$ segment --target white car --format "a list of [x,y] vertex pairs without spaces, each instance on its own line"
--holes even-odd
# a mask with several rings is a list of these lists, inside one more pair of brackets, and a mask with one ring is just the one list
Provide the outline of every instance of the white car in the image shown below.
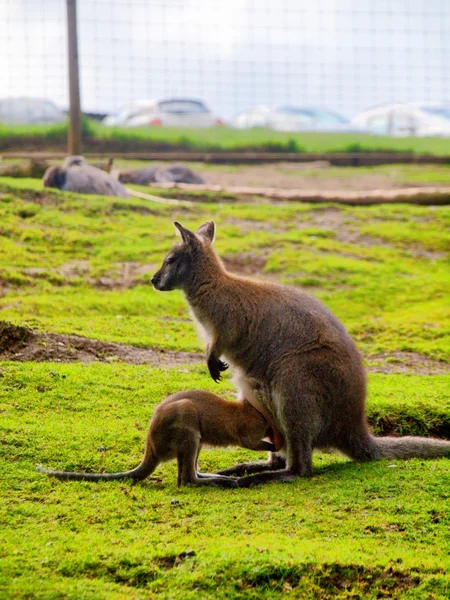
[[13,124],[39,124],[62,123],[65,119],[64,113],[51,101],[45,99],[35,98],[20,97],[16,98],[8,98],[0,99],[0,123]]
[[109,126],[137,127],[142,126],[160,126],[190,128],[205,128],[224,124],[221,120],[211,112],[205,104],[199,100],[180,98],[167,99],[139,100],[121,107],[117,112],[105,117],[103,124]]
[[241,129],[245,129],[259,127],[268,127],[268,122],[273,111],[274,110],[267,106],[262,105],[256,106],[240,113],[234,117],[231,124],[234,128]]
[[266,127],[278,131],[292,132],[301,131],[315,131],[332,132],[351,131],[360,128],[352,127],[347,120],[337,113],[326,109],[310,107],[282,106],[283,107],[270,108],[266,106],[257,106],[241,113],[234,118],[233,122],[233,126],[239,128]]
[[398,103],[379,106],[362,112],[357,115],[352,119],[351,123],[366,130],[371,133],[396,137],[402,137],[415,136],[419,137],[432,136],[439,136],[443,137],[450,136],[450,108],[435,105]]

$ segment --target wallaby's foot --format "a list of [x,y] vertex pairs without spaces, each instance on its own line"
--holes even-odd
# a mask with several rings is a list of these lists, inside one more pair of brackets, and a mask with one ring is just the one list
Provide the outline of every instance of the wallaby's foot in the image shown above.
[[220,360],[213,356],[208,357],[207,365],[212,378],[217,384],[221,379],[221,373],[229,368],[229,365]]
[[229,476],[244,477],[242,476],[255,473],[259,473],[264,471],[271,470],[275,467],[268,462],[250,462],[236,465],[230,468],[219,471],[218,475]]
[[288,470],[282,470],[280,471],[273,471],[240,478],[237,481],[238,487],[243,488],[252,487],[263,483],[278,482],[292,482],[296,480],[300,475]]
[[286,466],[286,458],[282,455],[272,453],[269,461],[257,461],[239,464],[227,469],[219,471],[218,474],[221,475],[243,477],[243,476],[266,471],[270,471],[285,470]]
[[215,476],[211,476],[213,477],[199,478],[187,483],[188,485],[197,486],[208,486],[224,488],[237,488],[239,479],[225,477]]

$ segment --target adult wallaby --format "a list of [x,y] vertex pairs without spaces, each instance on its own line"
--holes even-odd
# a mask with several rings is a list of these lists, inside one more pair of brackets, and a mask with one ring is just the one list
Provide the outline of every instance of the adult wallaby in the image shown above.
[[262,414],[246,401],[229,402],[209,392],[200,390],[190,390],[172,394],[156,407],[149,426],[144,457],[139,466],[129,471],[117,473],[91,473],[56,471],[46,469],[39,466],[38,471],[60,479],[98,481],[130,478],[136,480],[143,480],[154,471],[159,464],[176,458],[178,462],[178,485],[207,485],[219,487],[237,487],[237,480],[226,476],[215,474],[199,473],[197,467],[198,457],[202,444],[217,446],[237,445],[254,450],[275,450],[279,446],[269,441],[273,436],[272,429]]
[[386,458],[435,457],[450,455],[450,442],[418,437],[374,437],[369,431],[365,415],[366,377],[361,357],[353,341],[337,318],[318,300],[296,289],[274,283],[253,280],[228,273],[212,247],[215,234],[215,222],[207,221],[195,233],[174,222],[183,240],[171,250],[152,280],[154,287],[162,291],[182,289],[196,320],[204,331],[207,341],[207,364],[212,377],[216,382],[228,365],[220,359],[225,358],[237,371],[237,384],[241,395],[246,398],[268,418],[281,433],[285,441],[285,456],[272,454],[268,462],[243,465],[220,472],[227,475],[272,471],[239,479],[239,486],[244,487],[267,481],[284,481],[312,474],[312,452],[314,448],[336,449],[358,461]]

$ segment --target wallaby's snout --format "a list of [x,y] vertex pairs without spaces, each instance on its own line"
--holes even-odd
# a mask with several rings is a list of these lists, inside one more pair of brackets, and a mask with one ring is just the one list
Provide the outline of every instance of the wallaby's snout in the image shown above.
[[159,271],[152,277],[151,282],[153,286],[156,290],[160,290],[159,286],[160,284],[161,278],[160,271]]

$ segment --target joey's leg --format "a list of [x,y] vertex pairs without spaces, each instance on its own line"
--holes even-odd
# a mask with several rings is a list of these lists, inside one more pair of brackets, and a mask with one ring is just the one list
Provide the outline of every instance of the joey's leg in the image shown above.
[[218,347],[217,343],[213,343],[208,346],[206,359],[209,371],[212,378],[216,383],[221,380],[221,372],[222,372],[228,369],[229,365],[220,360],[221,351]]
[[[197,471],[197,478],[200,479],[220,478],[223,479],[230,479],[230,477],[224,475],[212,473],[201,473]],[[236,477],[231,477],[231,479],[236,479]]]
[[198,469],[198,460],[201,448],[201,447],[200,443],[199,445],[196,458],[195,467],[196,473],[196,477],[199,479],[204,479],[216,477],[221,477],[226,478],[225,476],[221,476],[217,474],[205,473],[200,473]]
[[198,476],[196,468],[196,463],[199,449],[200,441],[196,436],[185,440],[178,452],[178,486],[183,485],[191,485],[200,486],[205,485],[228,488],[231,487],[237,487],[237,480],[230,478],[219,476],[215,476],[203,478]]
[[272,471],[284,469],[286,468],[286,460],[285,456],[276,453],[270,452],[267,461],[258,461],[239,464],[227,469],[222,470],[217,473],[220,475],[242,477],[242,476],[265,471]]

